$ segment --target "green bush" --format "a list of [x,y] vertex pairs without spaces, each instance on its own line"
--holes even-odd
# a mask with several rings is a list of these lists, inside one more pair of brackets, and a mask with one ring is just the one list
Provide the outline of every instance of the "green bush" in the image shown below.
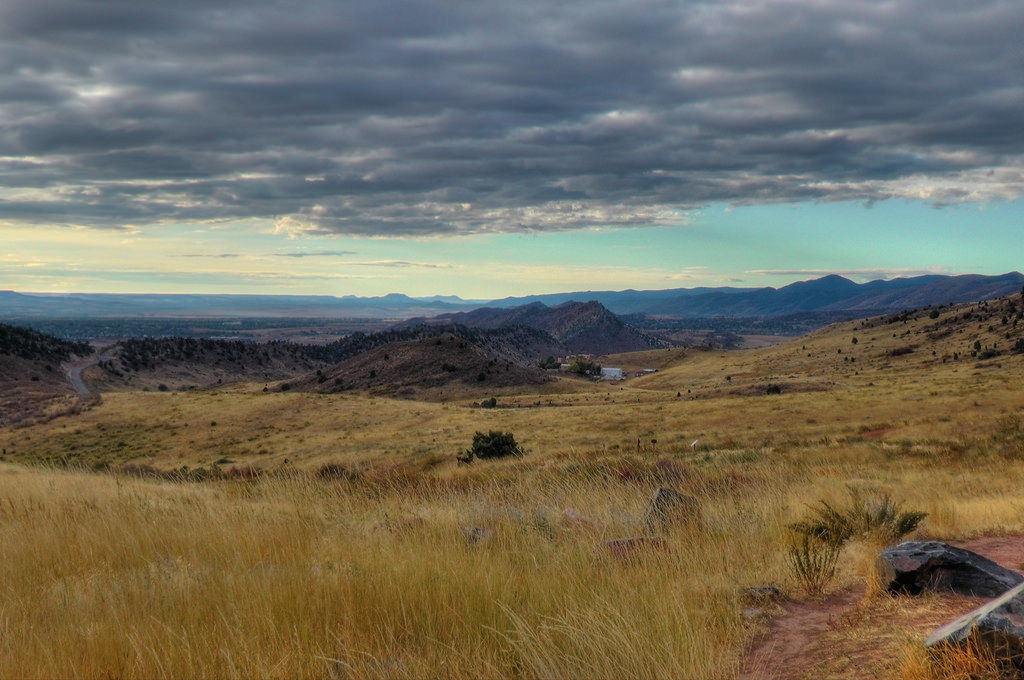
[[544,369],[554,369],[559,368],[560,364],[553,356],[548,356],[548,357],[539,362],[538,363],[538,367]]
[[513,456],[520,457],[525,453],[521,446],[516,442],[512,433],[493,430],[487,433],[477,431],[474,435],[471,447],[457,456],[460,462],[470,463],[474,458],[484,459],[508,457]]
[[601,366],[595,362],[583,359],[574,359],[566,370],[569,372],[583,376],[594,377],[599,377],[601,374]]
[[887,544],[893,543],[916,529],[928,514],[917,510],[903,510],[900,503],[894,501],[887,495],[876,497],[866,497],[856,489],[850,489],[846,505],[833,505],[823,500],[810,508],[810,518],[793,524],[791,528],[797,533],[840,547],[849,540],[864,538],[875,539]]

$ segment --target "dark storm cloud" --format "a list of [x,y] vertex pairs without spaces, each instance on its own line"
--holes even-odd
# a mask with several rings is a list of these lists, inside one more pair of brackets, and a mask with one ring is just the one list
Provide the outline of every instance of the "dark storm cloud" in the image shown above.
[[177,2],[20,0],[0,6],[0,220],[137,228],[156,222],[265,218],[284,233],[417,235],[674,223],[683,211],[719,200],[738,204],[806,200],[879,200],[891,197],[923,198],[941,203],[1018,197],[1024,190],[1024,48],[1024,6],[1016,0],[964,3],[941,0],[738,0],[685,2],[386,0],[374,2]]

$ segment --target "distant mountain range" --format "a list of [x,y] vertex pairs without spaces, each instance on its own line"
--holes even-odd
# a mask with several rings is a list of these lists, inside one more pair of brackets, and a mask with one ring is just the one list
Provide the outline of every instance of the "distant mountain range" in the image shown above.
[[570,300],[591,300],[599,302],[616,314],[641,314],[679,318],[731,317],[770,317],[809,312],[863,311],[865,315],[942,304],[981,301],[1019,292],[1024,284],[1024,274],[1014,272],[998,276],[968,275],[951,276],[936,275],[880,280],[859,284],[838,275],[831,275],[778,288],[701,288],[643,291],[593,291],[512,298],[491,302],[488,306],[511,307],[536,302],[554,305]]
[[175,294],[90,294],[20,293],[12,291],[0,291],[0,318],[167,317],[265,317],[288,318],[398,318],[476,308],[487,301],[481,300],[460,300],[454,303],[451,296],[438,296],[415,298],[400,294],[391,294],[378,297],[295,295]]
[[247,317],[368,318],[401,319],[471,311],[482,306],[507,309],[540,303],[553,308],[568,302],[599,302],[617,315],[636,314],[675,318],[740,317],[772,317],[798,313],[856,311],[871,314],[939,304],[979,301],[1018,292],[1024,284],[1024,275],[1014,272],[998,276],[968,275],[954,276],[934,275],[873,281],[861,285],[835,274],[778,288],[684,288],[663,290],[587,291],[507,298],[491,301],[462,299],[454,296],[411,297],[397,293],[379,297],[344,296],[242,295],[69,294],[0,292],[0,318],[167,317]]

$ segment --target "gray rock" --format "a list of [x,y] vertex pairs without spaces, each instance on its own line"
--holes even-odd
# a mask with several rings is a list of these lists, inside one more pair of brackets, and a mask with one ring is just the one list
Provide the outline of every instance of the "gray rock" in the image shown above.
[[769,585],[754,586],[744,589],[743,594],[747,601],[763,603],[766,602],[774,602],[780,599],[782,595],[780,590],[777,587]]
[[671,489],[663,487],[658,489],[652,498],[644,515],[643,524],[647,531],[654,532],[664,530],[674,525],[684,523],[688,524],[699,522],[701,517],[701,504],[695,497],[685,495]]
[[1018,669],[1024,669],[1024,582],[985,605],[936,630],[926,641],[926,647],[934,649],[972,645],[990,653],[998,663],[1014,666]]
[[906,541],[882,551],[879,556],[877,566],[883,585],[890,591],[918,594],[924,591],[949,592],[970,596],[996,597],[1024,582],[1024,576],[971,551],[935,541]]
[[494,532],[489,529],[473,526],[473,527],[463,527],[463,535],[466,541],[470,545],[479,545],[490,541],[494,536]]

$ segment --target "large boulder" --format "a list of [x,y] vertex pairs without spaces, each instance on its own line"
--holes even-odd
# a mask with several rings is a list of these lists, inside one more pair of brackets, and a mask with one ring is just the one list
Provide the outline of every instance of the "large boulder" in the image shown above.
[[651,533],[667,529],[675,524],[690,524],[699,522],[701,517],[701,504],[696,498],[682,494],[672,489],[663,487],[658,489],[650,501],[643,518],[644,527]]
[[1011,665],[1024,670],[1024,582],[985,605],[936,630],[926,641],[926,646],[936,650],[948,647],[974,646],[988,653],[1000,664]]
[[1024,582],[1024,576],[973,552],[936,541],[905,541],[881,552],[876,564],[884,586],[890,591],[917,594],[926,591],[951,592],[967,596],[996,597]]

